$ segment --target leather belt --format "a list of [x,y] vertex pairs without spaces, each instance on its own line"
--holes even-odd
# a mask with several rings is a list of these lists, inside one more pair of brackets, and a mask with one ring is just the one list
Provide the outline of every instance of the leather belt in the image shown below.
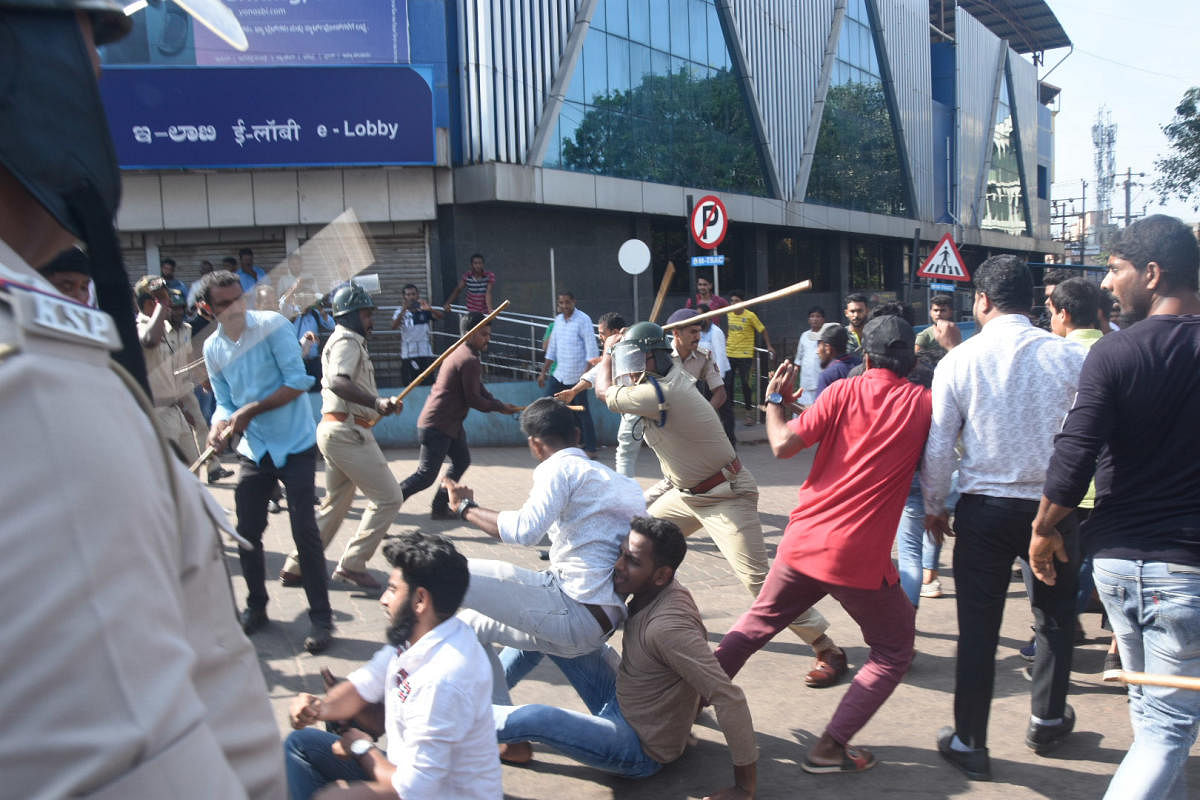
[[[322,416],[322,421],[327,421],[346,422],[350,417],[349,413],[341,412],[325,412]],[[353,422],[363,428],[371,428],[375,425],[375,421],[357,415],[353,415]]]
[[977,494],[964,494],[964,498],[970,498],[982,505],[989,506],[1010,512],[1027,514],[1032,513],[1036,514],[1039,507],[1039,501],[1014,498],[1000,497]]
[[611,633],[614,629],[612,621],[607,613],[602,606],[594,604],[583,603],[582,605],[589,611],[601,627],[602,632],[606,635]]
[[741,471],[742,467],[740,459],[735,457],[735,459],[716,473],[703,481],[687,490],[690,494],[702,494],[714,488],[729,479],[725,475],[726,471],[736,475]]

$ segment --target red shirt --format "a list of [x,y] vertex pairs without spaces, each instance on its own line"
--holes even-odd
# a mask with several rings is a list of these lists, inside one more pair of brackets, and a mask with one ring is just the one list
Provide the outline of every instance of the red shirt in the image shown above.
[[787,424],[792,432],[801,438],[806,448],[820,442],[810,474],[799,490],[799,504],[792,512],[777,554],[789,567],[826,583],[872,590],[899,580],[890,554],[900,516],[924,447],[931,421],[931,392],[885,369],[875,368],[862,375],[832,383],[809,409]]

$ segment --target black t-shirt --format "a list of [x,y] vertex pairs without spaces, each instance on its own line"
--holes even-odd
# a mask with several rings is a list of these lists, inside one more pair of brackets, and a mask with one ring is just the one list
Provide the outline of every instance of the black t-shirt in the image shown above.
[[1092,556],[1180,563],[1200,566],[1200,316],[1154,316],[1100,339],[1091,349],[1080,374],[1078,396],[1055,443],[1044,490],[1045,497],[1060,505],[1073,507],[1082,499],[1094,470],[1096,487],[1096,508],[1081,530],[1083,550]]

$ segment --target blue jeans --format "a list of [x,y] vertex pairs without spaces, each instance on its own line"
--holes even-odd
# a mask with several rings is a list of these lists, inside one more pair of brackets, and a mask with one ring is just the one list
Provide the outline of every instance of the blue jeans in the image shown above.
[[[901,586],[904,592],[914,607],[919,606],[920,590],[923,578],[922,569],[937,570],[942,545],[936,543],[931,535],[925,531],[924,520],[925,513],[923,497],[920,487],[920,471],[914,475],[897,530],[896,543]],[[946,507],[951,510],[957,502],[959,494],[957,490],[957,473],[953,474],[951,484],[951,490],[946,502]]]
[[591,713],[585,714],[540,704],[515,706],[495,705],[493,709],[499,743],[536,742],[545,744],[589,766],[628,778],[645,778],[659,771],[662,766],[644,752],[637,734],[623,717],[616,698],[615,674],[604,658],[605,647],[587,655],[574,658],[550,656],[570,682]]
[[[594,453],[598,447],[594,423],[591,416],[588,398],[590,391],[585,391],[578,394],[574,400],[575,404],[582,406],[583,410],[579,412],[573,412],[576,420],[581,430],[581,448],[590,453]],[[550,374],[545,387],[544,396],[552,397],[553,395],[566,389],[570,389],[574,384],[568,385],[561,382]]]
[[307,800],[322,787],[339,779],[350,781],[365,781],[368,777],[355,758],[345,759],[334,755],[331,750],[332,744],[340,738],[329,732],[310,727],[292,732],[284,742],[285,770],[291,800]]
[[[1200,678],[1200,567],[1119,559],[1094,558],[1093,573],[1096,587],[1114,630],[1123,666],[1128,670]],[[1143,798],[1186,798],[1187,790],[1184,767],[1200,726],[1200,692],[1159,687],[1130,685],[1128,691],[1134,741],[1109,785],[1105,798],[1124,800]]]

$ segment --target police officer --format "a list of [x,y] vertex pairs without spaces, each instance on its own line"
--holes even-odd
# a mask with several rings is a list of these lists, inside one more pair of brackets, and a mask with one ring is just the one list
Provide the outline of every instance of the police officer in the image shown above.
[[[255,652],[238,628],[217,528],[229,526],[223,512],[167,447],[152,418],[129,286],[112,221],[119,203],[120,178],[97,87],[95,46],[126,34],[131,22],[115,0],[0,0],[0,441],[23,465],[0,481],[0,584],[10,600],[0,618],[0,642],[5,668],[0,704],[20,718],[0,731],[0,773],[5,797],[163,797],[179,800],[285,796],[277,733]],[[87,245],[101,311],[66,300],[35,269],[80,239]],[[117,351],[122,367],[110,363],[109,351]]]
[[[658,455],[664,477],[670,481],[670,488],[649,506],[648,516],[673,521],[687,536],[703,527],[708,532],[744,586],[756,596],[768,573],[768,559],[757,509],[758,489],[754,478],[740,462],[721,425],[718,413],[695,387],[695,379],[673,360],[670,344],[662,328],[652,322],[640,322],[608,339],[597,377],[596,392],[614,412],[640,415],[646,444]],[[844,652],[824,633],[829,624],[819,612],[811,608],[790,626],[793,632],[813,647],[817,655],[816,665],[806,678],[807,685],[817,688],[833,685],[847,670]]]
[[[316,516],[323,548],[328,546],[347,515],[357,488],[369,501],[355,536],[348,544],[332,575],[333,579],[352,583],[367,589],[378,590],[382,586],[365,568],[403,502],[403,494],[371,429],[381,417],[402,411],[402,400],[380,397],[365,341],[373,329],[373,302],[365,288],[352,283],[337,289],[331,303],[336,326],[322,350],[322,419],[317,428],[317,445],[325,460],[326,499]],[[299,585],[301,578],[298,556],[292,552],[279,575],[284,585]]]

